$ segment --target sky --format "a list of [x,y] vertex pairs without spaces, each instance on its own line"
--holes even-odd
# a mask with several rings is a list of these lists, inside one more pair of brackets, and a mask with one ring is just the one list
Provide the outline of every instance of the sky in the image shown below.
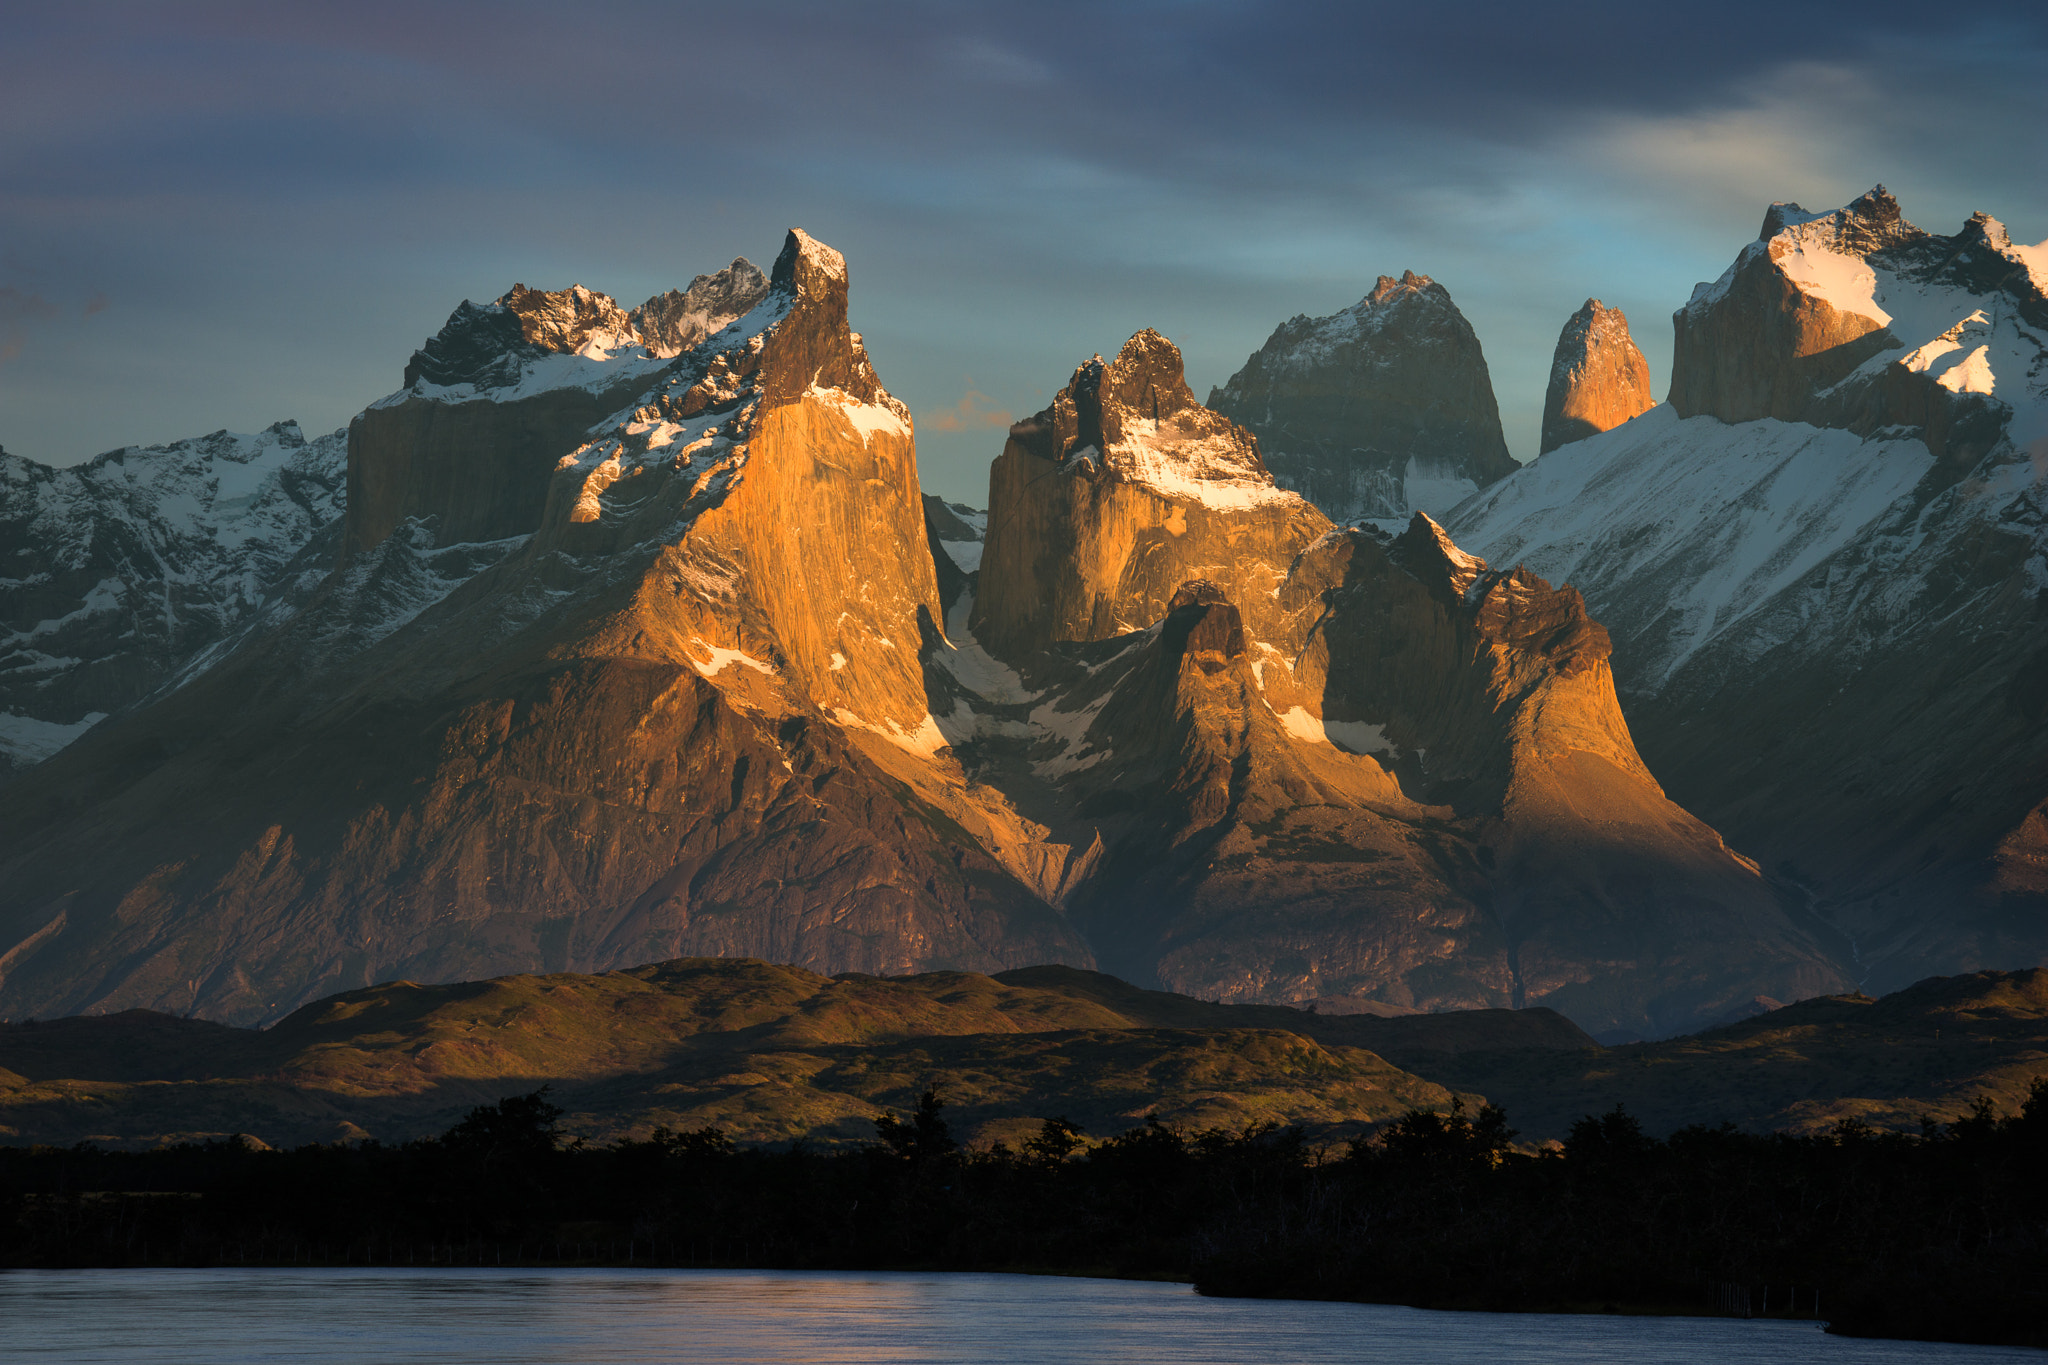
[[1955,11],[1923,3],[1643,5],[1166,3],[852,4],[22,3],[0,0],[0,447],[57,466],[116,447],[296,419],[314,435],[398,387],[404,362],[462,300],[579,282],[631,305],[744,255],[766,269],[793,225],[848,255],[854,317],[885,384],[913,409],[925,488],[979,506],[1008,422],[1042,407],[1081,361],[1149,325],[1181,344],[1197,396],[1224,382],[1286,317],[1334,313],[1407,268],[1443,282],[1482,340],[1512,453],[1533,459],[1552,347],[1566,317],[1591,295],[1625,310],[1663,396],[1675,306],[1726,267],[1775,199],[1832,209],[1881,181],[1919,226],[1949,233],[1980,208],[2028,243],[2048,236],[2048,7],[1984,0]]

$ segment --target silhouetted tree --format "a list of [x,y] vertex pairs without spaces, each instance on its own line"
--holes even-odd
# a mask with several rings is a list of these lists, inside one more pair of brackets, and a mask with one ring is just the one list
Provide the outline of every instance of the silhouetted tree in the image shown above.
[[928,1084],[920,1094],[917,1108],[907,1121],[886,1110],[873,1120],[879,1138],[893,1154],[919,1166],[931,1165],[955,1153],[958,1147],[940,1113],[946,1103],[938,1086]]

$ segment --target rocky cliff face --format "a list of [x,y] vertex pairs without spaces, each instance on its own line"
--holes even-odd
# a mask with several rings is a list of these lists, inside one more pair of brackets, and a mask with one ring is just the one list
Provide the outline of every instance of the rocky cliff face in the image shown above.
[[1679,312],[1671,403],[1620,428],[1559,449],[1463,508],[1453,529],[1468,545],[1576,584],[1614,634],[1616,675],[1644,754],[1678,798],[1809,893],[1820,911],[1856,940],[1855,974],[1884,989],[1930,974],[2038,961],[2047,953],[2039,812],[2048,793],[2048,739],[2038,681],[2048,648],[2048,519],[2041,471],[2048,466],[2048,249],[2014,247],[2002,226],[1980,214],[1949,238],[1915,229],[1880,188],[1830,215],[1774,205],[1761,238]]
[[1211,392],[1209,406],[1257,434],[1269,468],[1280,485],[1299,492],[1340,523],[1367,518],[1405,519],[1415,509],[1441,516],[1471,492],[1509,474],[1516,466],[1506,449],[1489,374],[1478,339],[1441,284],[1408,271],[1398,280],[1383,275],[1360,303],[1327,318],[1298,316],[1282,324],[1227,384]]
[[1648,363],[1630,336],[1624,313],[1605,307],[1598,299],[1589,299],[1564,325],[1554,355],[1541,432],[1541,453],[1619,425],[1652,408]]
[[440,545],[489,542],[530,531],[538,520],[555,464],[680,354],[740,319],[764,299],[768,282],[742,258],[715,275],[697,277],[686,292],[668,291],[627,314],[611,298],[576,285],[561,291],[537,291],[520,284],[488,306],[465,302],[406,365],[403,388],[359,415],[349,428],[348,494],[343,556],[370,550],[408,518],[433,515]]
[[[1637,754],[1615,699],[1607,637],[1574,591],[1469,556],[1430,518],[1347,532],[1268,474],[1253,434],[1193,401],[1172,343],[1150,331],[1081,367],[1047,410],[1015,428],[993,468],[987,519],[919,498],[911,426],[847,324],[847,263],[799,231],[747,315],[671,358],[622,337],[643,325],[596,293],[519,291],[459,316],[419,358],[412,387],[359,420],[351,446],[351,546],[296,613],[259,622],[228,655],[180,688],[98,730],[0,795],[0,1015],[149,1007],[259,1022],[317,995],[397,977],[452,980],[517,970],[597,970],[689,954],[757,955],[833,973],[1091,963],[1214,998],[1400,1010],[1548,1002],[1602,1033],[1664,1033],[1720,1018],[1759,994],[1787,1000],[1842,985],[1827,929],[1662,792]],[[558,454],[510,416],[613,404]]]
[[0,768],[0,776],[27,768],[54,753],[105,716],[135,703],[217,648],[267,607],[296,603],[324,574],[338,526],[344,469],[344,436],[338,432],[308,442],[295,423],[282,422],[252,436],[223,432],[161,446],[123,448],[61,470],[0,452]]
[[[2038,269],[2026,248],[2015,251],[2002,224],[1979,213],[1953,238],[1926,233],[1905,220],[1895,199],[1880,185],[1841,210],[1815,216],[1792,204],[1772,205],[1758,240],[1745,249],[1718,282],[1700,285],[1674,317],[1675,347],[1670,402],[1681,417],[1707,413],[1729,423],[1774,418],[1871,434],[1892,428],[1909,427],[1957,475],[1967,471],[1999,443],[2014,405],[1993,391],[1995,375],[2026,376],[2048,318]],[[1981,306],[1959,310],[1965,297]]]
[[[604,425],[554,461],[531,519],[491,546],[447,542],[449,512],[423,483],[405,519],[334,572],[304,610],[171,696],[71,750],[2,799],[0,1013],[39,1015],[141,1004],[260,1021],[330,987],[402,976],[453,979],[514,965],[606,968],[682,953],[754,953],[837,972],[1090,961],[1086,946],[1034,887],[1050,851],[1003,805],[973,806],[935,751],[918,652],[939,611],[905,410],[880,385],[846,319],[847,273],[839,254],[796,232],[777,262],[771,290],[741,324],[653,368]],[[499,477],[523,483],[531,447],[499,451]],[[448,424],[501,411],[489,401],[442,404]]]
[[[1268,483],[1248,458],[1216,459],[1218,440],[1249,455],[1249,443],[1199,419],[1151,446],[1148,477],[1117,477],[1114,458],[1091,469],[1134,408],[1150,423],[1151,400],[1107,402],[1090,394],[1168,394],[1179,371],[1163,340],[1142,333],[1109,365],[1091,361],[1045,413],[1018,427],[992,469],[988,540],[977,585],[954,613],[940,722],[974,782],[1001,790],[1060,842],[1089,852],[1061,902],[1109,969],[1210,997],[1285,1001],[1340,997],[1384,1006],[1434,1008],[1548,1001],[1602,1031],[1669,1031],[1746,998],[1741,983],[1768,978],[1796,995],[1840,983],[1827,947],[1756,869],[1664,796],[1636,754],[1614,696],[1605,637],[1576,596],[1522,572],[1494,574],[1421,516],[1398,537],[1341,531]],[[1157,594],[1131,586],[1166,570],[1192,576]],[[1154,382],[1121,387],[1145,363]]]
[[769,279],[744,258],[737,258],[725,269],[710,275],[698,275],[684,291],[670,290],[647,301],[628,316],[643,344],[655,355],[666,357],[680,354],[748,313],[768,293]]
[[1019,657],[1061,641],[1095,641],[1154,624],[1182,583],[1198,578],[1216,581],[1255,614],[1265,612],[1287,563],[1331,526],[1328,519],[1302,498],[1278,487],[1261,462],[1258,441],[1247,431],[1197,403],[1185,382],[1180,352],[1168,340],[1149,330],[1133,336],[1107,364],[1098,356],[1081,365],[1046,410],[1015,426],[991,471],[989,525],[972,625],[977,636],[1003,657]]

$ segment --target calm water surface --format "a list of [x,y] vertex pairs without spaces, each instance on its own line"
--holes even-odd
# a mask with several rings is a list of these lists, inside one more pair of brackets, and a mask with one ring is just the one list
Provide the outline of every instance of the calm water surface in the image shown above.
[[1451,1365],[1602,1365],[1606,1362],[1736,1365],[2044,1360],[2033,1351],[1834,1339],[1809,1324],[1735,1320],[1444,1313],[1369,1305],[1205,1299],[1181,1285],[998,1275],[555,1270],[508,1274],[470,1270],[24,1271],[0,1274],[0,1358],[13,1365],[53,1362],[205,1363],[298,1362],[579,1365],[583,1362],[904,1362],[919,1365],[1129,1361],[1181,1365],[1238,1365],[1245,1362],[1445,1362]]

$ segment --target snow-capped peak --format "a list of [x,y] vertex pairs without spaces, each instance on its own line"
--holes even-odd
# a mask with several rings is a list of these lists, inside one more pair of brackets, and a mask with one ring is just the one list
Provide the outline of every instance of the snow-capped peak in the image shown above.
[[790,231],[798,261],[828,278],[843,284],[847,278],[847,264],[843,254],[812,237],[802,229],[792,227]]
[[450,403],[485,400],[505,403],[568,387],[600,392],[650,376],[674,357],[728,326],[754,308],[768,292],[767,278],[742,258],[714,275],[696,277],[687,291],[657,295],[628,314],[608,295],[575,284],[563,290],[538,290],[519,283],[491,304],[461,303],[438,334],[416,351],[404,371],[404,387],[373,407],[393,407],[415,397]]

